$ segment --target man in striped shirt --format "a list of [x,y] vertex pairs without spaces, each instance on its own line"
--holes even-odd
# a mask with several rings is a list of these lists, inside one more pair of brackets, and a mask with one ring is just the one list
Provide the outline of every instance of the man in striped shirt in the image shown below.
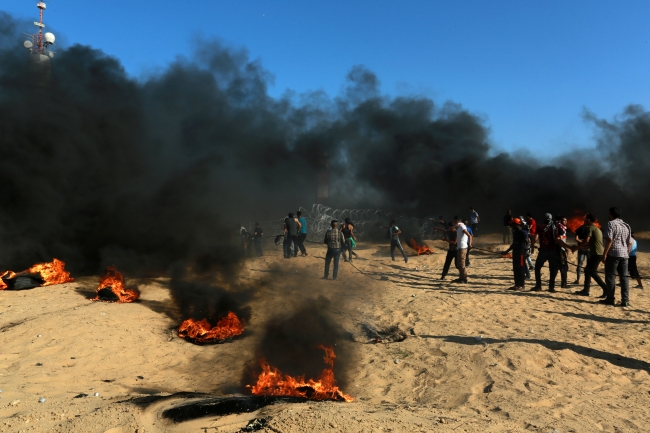
[[325,235],[324,242],[328,247],[325,260],[325,267],[323,279],[328,279],[330,266],[333,258],[334,261],[333,276],[333,280],[337,280],[338,269],[341,251],[346,241],[342,232],[338,228],[338,220],[331,220],[331,229],[328,229]]
[[607,289],[606,298],[598,302],[608,305],[615,305],[616,274],[618,274],[621,287],[621,294],[622,298],[620,306],[625,307],[629,307],[629,281],[628,270],[629,248],[632,239],[630,226],[621,220],[621,210],[617,207],[612,207],[609,211],[609,221],[603,233],[603,239],[605,243],[603,257],[602,261],[605,265],[605,280]]

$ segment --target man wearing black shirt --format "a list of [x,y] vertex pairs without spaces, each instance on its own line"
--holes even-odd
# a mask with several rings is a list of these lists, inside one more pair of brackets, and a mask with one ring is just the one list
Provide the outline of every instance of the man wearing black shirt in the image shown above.
[[263,231],[258,222],[255,223],[255,228],[253,234],[254,243],[257,257],[258,256],[262,256],[261,242],[263,235]]
[[514,228],[513,237],[513,241],[509,248],[503,253],[506,254],[512,250],[513,269],[515,285],[508,290],[524,291],[525,279],[526,261],[525,257],[528,247],[527,243],[529,236],[525,223],[519,218],[514,218],[511,223]]
[[511,243],[512,231],[511,222],[512,224],[513,219],[511,210],[508,210],[506,214],[503,218],[503,244],[507,244],[506,245]]
[[457,249],[456,245],[457,241],[457,232],[452,222],[448,222],[448,228],[443,235],[443,240],[449,244],[448,249],[443,268],[442,274],[440,279],[444,280],[449,270],[451,263],[455,260],[457,253]]

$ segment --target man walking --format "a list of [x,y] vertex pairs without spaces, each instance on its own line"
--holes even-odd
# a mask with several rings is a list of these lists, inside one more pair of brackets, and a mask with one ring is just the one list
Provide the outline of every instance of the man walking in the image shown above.
[[503,218],[503,244],[507,245],[511,243],[512,233],[512,228],[511,224],[513,220],[512,214],[512,210],[508,210],[506,214]]
[[324,279],[328,279],[330,266],[332,260],[334,261],[333,274],[333,280],[337,280],[339,262],[340,258],[341,250],[345,242],[344,235],[338,228],[338,220],[331,220],[331,229],[326,231],[324,242],[328,247],[325,260]]
[[609,211],[609,220],[603,234],[603,238],[605,243],[602,262],[605,263],[605,278],[607,289],[606,298],[598,302],[608,305],[615,305],[615,292],[616,274],[618,274],[621,287],[621,296],[622,298],[620,306],[626,307],[630,307],[629,298],[629,285],[628,270],[629,246],[631,243],[631,230],[630,226],[621,220],[621,210],[617,207],[612,207]]
[[475,211],[473,207],[470,207],[469,211],[470,209],[469,221],[471,225],[473,236],[477,236],[478,225],[480,221],[480,219],[479,214]]
[[534,270],[534,266],[531,257],[534,252],[537,238],[537,225],[536,220],[532,217],[531,213],[527,213],[525,219],[528,226],[529,232],[530,246],[530,252],[526,259],[528,266],[529,271]]
[[[559,267],[561,278],[561,288],[568,288],[568,263],[567,252],[564,247],[560,246],[558,251],[559,255]],[[563,216],[557,216],[557,234],[559,238],[562,242],[566,244],[568,230],[567,227],[568,220]]]
[[[345,218],[345,222],[341,227],[341,231],[344,235],[345,241],[343,256],[344,261],[352,263],[352,257],[353,251],[352,252],[353,243],[353,239],[356,243],[356,238],[354,232],[354,224],[350,220],[350,218]],[[350,257],[346,259],[346,251]]]
[[585,276],[583,290],[576,292],[577,295],[590,296],[590,291],[591,279],[593,278],[603,291],[602,298],[606,297],[607,289],[606,285],[598,273],[598,268],[602,260],[604,249],[602,232],[594,223],[597,219],[591,214],[586,214],[584,222],[584,226],[586,230],[583,235],[584,237],[578,247],[583,248],[588,247],[589,254],[585,271]]
[[300,225],[298,234],[297,239],[298,248],[294,248],[294,257],[296,257],[299,248],[302,256],[307,256],[306,247],[305,249],[304,242],[307,236],[307,224],[306,220],[302,215],[301,211],[297,211],[297,218]]
[[459,278],[453,282],[463,283],[463,284],[467,283],[468,277],[466,267],[466,262],[468,249],[471,248],[473,237],[468,231],[466,226],[460,221],[459,217],[455,216],[454,219],[455,228],[457,232],[457,245],[456,266],[459,271]]
[[391,239],[390,252],[392,261],[395,261],[395,254],[394,254],[396,247],[400,250],[404,258],[405,263],[408,263],[408,258],[402,246],[398,235],[402,233],[398,227],[395,220],[391,220],[389,228],[389,232]]
[[456,243],[457,239],[457,232],[452,222],[448,222],[448,229],[444,232],[443,237],[443,241],[448,242],[448,249],[447,253],[443,267],[442,274],[439,280],[444,280],[449,270],[451,263],[455,260],[457,253],[457,247]]
[[258,257],[263,255],[262,252],[261,246],[261,242],[263,235],[263,231],[261,227],[260,226],[259,222],[256,222],[255,225],[254,233],[253,234],[256,253]]
[[[584,264],[588,259],[590,255],[590,248],[588,243],[583,244],[587,237],[587,233],[589,230],[589,226],[585,223],[577,229],[575,235],[575,239],[579,246],[577,253],[577,259],[576,280],[573,284],[580,284],[580,279],[584,268],[585,270]],[[586,276],[586,269],[584,272]],[[584,245],[582,247],[579,245]]]

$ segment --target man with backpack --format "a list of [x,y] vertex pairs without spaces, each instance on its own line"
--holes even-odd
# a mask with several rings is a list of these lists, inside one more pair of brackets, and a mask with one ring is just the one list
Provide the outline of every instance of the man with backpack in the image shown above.
[[541,269],[548,260],[550,273],[549,284],[549,292],[556,292],[555,287],[555,282],[560,264],[560,255],[559,251],[560,247],[564,247],[568,251],[574,251],[574,247],[569,246],[562,240],[561,236],[558,232],[557,226],[554,222],[551,214],[547,213],[544,216],[544,222],[540,227],[537,234],[540,243],[539,250],[535,266],[535,276],[536,284],[532,291],[542,291],[541,274]]

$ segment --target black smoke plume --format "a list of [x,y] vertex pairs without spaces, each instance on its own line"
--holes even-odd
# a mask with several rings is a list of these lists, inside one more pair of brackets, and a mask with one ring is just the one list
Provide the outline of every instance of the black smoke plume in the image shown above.
[[476,207],[485,223],[498,220],[505,210],[570,214],[575,208],[593,211],[602,218],[609,205],[622,206],[625,218],[639,224],[648,203],[647,177],[649,114],[640,107],[628,107],[620,117],[609,122],[586,115],[599,132],[597,147],[586,156],[572,153],[551,162],[496,153],[489,143],[489,131],[483,121],[453,102],[439,105],[424,96],[390,97],[380,94],[378,77],[361,66],[353,67],[344,91],[332,100],[320,94],[271,98],[266,90],[272,76],[243,50],[231,49],[219,42],[203,43],[201,53],[189,59],[181,57],[162,71],[140,80],[128,76],[118,60],[82,44],[59,50],[51,63],[51,78],[46,86],[34,85],[26,51],[20,47],[23,25],[4,13],[0,17],[0,184],[2,188],[0,211],[0,267],[21,269],[56,256],[67,262],[72,271],[96,272],[114,263],[125,273],[159,274],[179,260],[237,265],[239,258],[230,238],[242,221],[279,217],[315,201],[316,177],[323,155],[330,155],[331,205],[350,208],[381,207],[407,216],[466,215],[470,206]]

